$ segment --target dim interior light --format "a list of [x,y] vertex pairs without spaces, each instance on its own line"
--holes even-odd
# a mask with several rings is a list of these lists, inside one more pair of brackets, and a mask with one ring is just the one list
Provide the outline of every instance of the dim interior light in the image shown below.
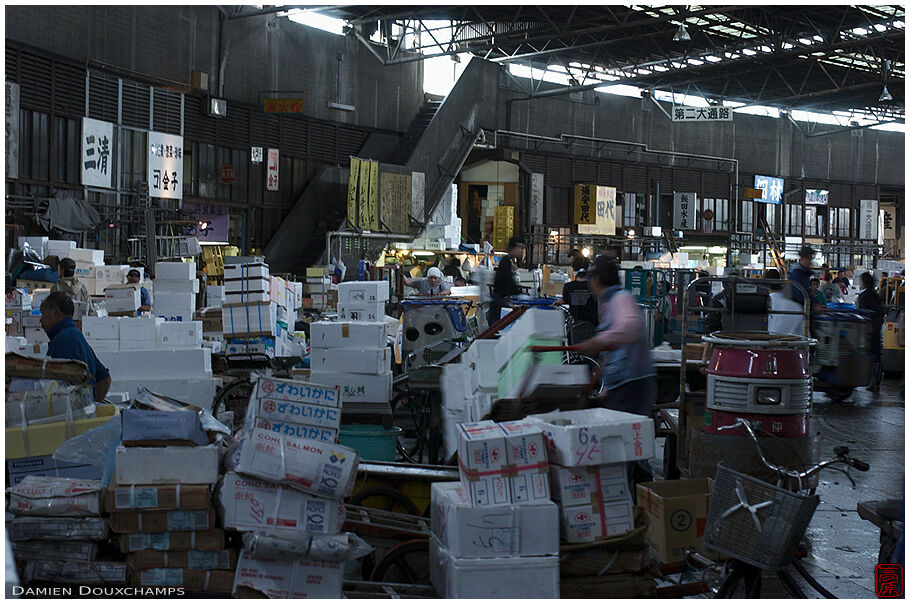
[[550,234],[551,237],[557,237],[559,234],[560,233],[556,230],[551,230],[549,234]]

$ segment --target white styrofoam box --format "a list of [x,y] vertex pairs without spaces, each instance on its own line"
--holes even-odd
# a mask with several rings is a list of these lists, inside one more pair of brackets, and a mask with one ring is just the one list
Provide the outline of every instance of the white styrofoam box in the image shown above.
[[[98,357],[111,372],[113,379],[131,380],[146,379],[198,379],[212,376],[211,353],[209,349],[201,348],[197,349],[133,351],[114,353],[98,353]],[[117,389],[123,392],[123,387]]]
[[488,339],[486,340],[475,340],[465,353],[469,357],[462,362],[467,363],[472,367],[471,378],[471,383],[474,390],[481,388],[488,389],[496,388],[498,384],[498,370],[496,352],[497,340]]
[[383,321],[385,314],[385,302],[365,303],[344,303],[338,302],[338,316],[343,321],[374,322]]
[[80,261],[94,265],[104,265],[104,250],[81,248],[76,247],[69,250],[68,257],[76,261]]
[[580,543],[591,542],[601,538],[618,536],[631,531],[634,527],[634,506],[631,497],[627,494],[626,498],[604,502],[599,500],[582,504],[560,507],[560,523],[562,540],[568,543]]
[[223,299],[223,303],[229,305],[249,303],[266,303],[270,302],[271,298],[268,291],[248,291],[244,292],[228,292]]
[[148,348],[156,348],[158,339],[158,329],[165,321],[161,318],[157,317],[122,317],[119,323],[119,338],[121,342],[131,341],[148,343]]
[[264,292],[269,293],[270,289],[270,277],[256,277],[254,278],[247,278],[225,279],[224,294],[243,292]]
[[569,467],[598,465],[649,459],[654,456],[654,422],[650,417],[601,408],[567,411],[560,411],[528,416],[529,420],[541,422],[548,441],[548,457],[550,462]]
[[496,558],[506,556],[532,556],[559,555],[559,514],[557,505],[548,500],[531,505],[508,505],[472,507],[461,486],[458,482],[436,482],[431,485],[431,519],[432,533],[455,558]]
[[496,340],[495,352],[496,366],[497,372],[501,371],[507,364],[517,350],[517,347],[513,345],[514,340],[513,335],[514,329],[510,329],[506,331]]
[[534,504],[550,500],[550,487],[545,438],[539,423],[522,420],[498,423],[498,425],[506,436],[506,451],[508,463],[511,468],[509,478],[511,499],[514,504]]
[[225,341],[224,349],[226,355],[265,355],[269,358],[273,358],[277,355],[280,356],[278,349],[278,344],[275,336],[257,336],[249,338],[230,338]]
[[589,503],[595,498],[607,501],[623,498],[629,494],[625,463],[594,466],[565,467],[554,464],[550,464],[550,480],[552,496],[554,500],[562,502],[564,506],[582,503]]
[[444,548],[435,536],[430,537],[430,579],[439,597],[449,599],[462,598],[559,599],[559,556],[545,556],[523,557],[516,556],[487,559],[457,558]]
[[388,331],[386,323],[382,322],[367,323],[363,322],[352,323],[348,322],[331,322],[321,321],[310,323],[310,343],[312,347],[333,348],[350,348],[354,349],[369,348],[381,348],[387,346],[388,342],[387,335]]
[[155,316],[162,318],[167,322],[183,322],[195,320],[195,311],[191,308],[186,309],[161,307],[156,306],[154,312]]
[[28,341],[25,337],[19,336],[6,336],[6,352],[11,352],[23,354],[27,351],[28,345]]
[[[211,410],[217,388],[221,382],[221,378],[205,377],[200,377],[189,379],[169,379],[162,375],[147,378],[133,379],[124,378],[112,373],[112,391],[127,392],[132,400],[143,387],[156,394],[169,397],[198,407]],[[97,354],[99,349],[95,349]]]
[[199,280],[194,278],[190,280],[183,279],[179,280],[165,279],[155,279],[154,284],[156,298],[164,294],[195,294],[199,292]]
[[216,444],[205,446],[126,447],[119,445],[115,451],[115,482],[119,485],[152,485],[178,483],[194,485],[201,484],[214,484],[219,480],[220,446]]
[[140,292],[137,288],[110,288],[104,289],[105,303],[105,307],[108,313],[115,312],[134,312],[139,308],[141,299]]
[[158,332],[158,343],[160,348],[178,348],[187,347],[196,348],[202,346],[202,321],[187,321],[185,322],[167,322],[160,324]]
[[390,285],[388,281],[350,281],[337,284],[339,303],[354,304],[366,304],[379,302],[383,302],[389,300],[389,289]]
[[565,314],[562,310],[552,309],[530,308],[515,322],[513,328],[509,331],[513,332],[514,346],[519,346],[529,338],[566,338]]
[[337,387],[341,389],[342,402],[388,403],[391,398],[392,390],[392,373],[374,375],[343,373],[337,373],[318,370],[312,370],[309,378],[312,383],[324,386]]
[[277,335],[277,305],[273,303],[250,303],[250,304],[227,306],[222,306],[222,314],[223,330],[227,338],[235,334],[238,338],[248,334],[269,335],[273,336]]
[[238,279],[252,279],[261,278],[268,279],[269,275],[269,269],[268,265],[260,263],[252,264],[224,264],[224,281]]
[[273,599],[341,599],[346,565],[341,562],[312,560],[292,557],[280,559],[254,557],[245,551],[241,551],[235,574],[234,591],[241,587],[251,589]]
[[103,317],[85,316],[82,320],[82,332],[85,338],[93,340],[119,340],[120,336],[120,317]]
[[47,255],[55,255],[59,258],[69,257],[69,252],[76,247],[76,241],[49,239],[47,243]]
[[520,378],[508,394],[508,398],[522,399],[564,397],[571,400],[581,394],[582,390],[589,385],[591,379],[590,370],[586,365],[564,365],[543,364],[539,365],[531,365],[525,375]]
[[471,393],[464,386],[469,380],[470,368],[464,364],[456,363],[443,364],[440,381],[440,389],[442,396],[442,418],[443,440],[445,455],[447,459],[457,452],[459,441],[459,424],[475,421],[470,415],[470,408],[472,401]]
[[86,341],[95,353],[102,352],[115,352],[120,350],[120,344],[119,340],[91,340],[87,338]]
[[194,280],[196,277],[196,268],[194,263],[174,262],[157,262],[155,265],[155,280]]
[[392,350],[388,347],[376,349],[330,349],[312,347],[310,353],[310,370],[322,370],[330,372],[347,372],[359,374],[368,374],[373,375],[391,372]]
[[225,286],[206,285],[206,292],[207,298],[212,299],[223,299],[225,295]]
[[465,493],[469,496],[472,504],[476,506],[504,504],[511,502],[510,485],[509,480],[505,477],[507,461],[506,436],[496,423],[489,421],[459,424],[459,434],[458,457],[461,483]]
[[492,409],[493,401],[497,399],[496,390],[475,390],[470,401],[468,421],[477,422],[482,420],[491,413]]
[[161,293],[156,288],[154,300],[154,308],[179,309],[195,308],[195,295],[192,293],[181,293],[167,292]]

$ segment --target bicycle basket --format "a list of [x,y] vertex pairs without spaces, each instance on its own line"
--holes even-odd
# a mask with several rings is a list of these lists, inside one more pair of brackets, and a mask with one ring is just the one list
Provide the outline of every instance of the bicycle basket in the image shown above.
[[789,563],[810,521],[819,502],[818,495],[807,496],[782,489],[745,474],[740,473],[718,464],[706,527],[704,541],[709,548],[762,569],[777,570]]

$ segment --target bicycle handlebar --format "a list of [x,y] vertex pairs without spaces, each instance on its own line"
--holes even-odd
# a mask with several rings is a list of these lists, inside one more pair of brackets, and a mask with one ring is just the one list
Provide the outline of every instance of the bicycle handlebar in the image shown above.
[[558,352],[577,352],[579,348],[576,346],[531,346],[528,350],[533,353]]

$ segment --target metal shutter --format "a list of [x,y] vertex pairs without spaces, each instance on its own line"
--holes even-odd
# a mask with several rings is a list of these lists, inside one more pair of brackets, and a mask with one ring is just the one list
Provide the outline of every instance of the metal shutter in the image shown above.
[[79,118],[84,115],[85,103],[85,70],[83,66],[57,62],[54,66],[54,111],[58,115],[74,118]]
[[289,157],[306,158],[308,122],[306,120],[295,117],[286,116],[281,118],[280,139],[280,148],[282,153]]
[[573,183],[572,180],[572,160],[567,158],[557,157],[548,157],[548,185],[552,187],[571,187]]
[[7,79],[15,83],[19,83],[18,66],[18,59],[21,52],[17,49],[7,45],[5,48],[6,52],[5,61],[5,69],[6,79]]
[[733,179],[732,173],[728,173],[713,171],[707,171],[703,173],[703,179],[704,185],[702,193],[704,198],[712,198],[729,199],[730,195],[730,185]]
[[21,107],[47,113],[51,111],[51,60],[28,52],[22,52],[20,57],[21,65],[21,70],[19,74],[20,94]]
[[334,126],[324,123],[323,122],[310,122],[310,159],[321,162],[336,164],[335,142],[336,134]]
[[596,161],[578,159],[574,161],[573,171],[574,169],[573,179],[574,183],[585,184],[597,184],[597,179],[598,165]]
[[181,130],[181,93],[170,91],[155,87],[153,99],[153,127],[154,131],[172,134],[180,134]]
[[622,191],[629,193],[636,193],[645,194],[649,192],[648,171],[648,167],[644,165],[634,164],[622,164],[623,180]]
[[672,170],[673,186],[674,191],[689,192],[694,192],[702,196],[701,176],[701,172],[693,170],[681,169],[677,168]]
[[[131,127],[145,129],[149,128],[151,86],[128,80],[122,80],[121,114],[122,124]],[[90,92],[94,92],[94,80],[90,84]]]
[[357,155],[364,144],[368,136],[365,131],[339,126],[337,138],[337,152],[336,163],[343,163],[350,155]]
[[211,122],[216,134],[216,141],[219,146],[231,147],[244,149],[248,145],[249,137],[249,113],[247,109],[239,107],[233,110],[229,106],[227,116],[220,118],[204,118],[208,121]]
[[206,116],[203,113],[205,99],[199,96],[185,95],[184,120],[184,134],[185,138],[199,143],[208,144],[213,144],[215,141],[215,126],[214,119]]
[[667,167],[651,166],[649,169],[649,176],[650,180],[656,180],[660,186],[661,194],[670,194],[673,190],[673,169]]
[[598,184],[606,186],[615,187],[618,191],[623,191],[623,169],[622,164],[615,162],[602,162],[599,164],[598,177]]
[[[88,117],[101,120],[117,123],[118,103],[118,78],[114,76],[95,70],[89,70],[89,106]],[[145,122],[139,127],[148,128],[148,109],[146,105],[145,116]]]
[[521,153],[521,162],[531,173],[540,173],[546,175],[546,171],[547,165],[545,156],[538,155],[527,153]]
[[250,126],[252,142],[252,146],[259,146],[263,147],[267,145],[267,115],[257,111],[255,112],[251,112],[250,119]]

